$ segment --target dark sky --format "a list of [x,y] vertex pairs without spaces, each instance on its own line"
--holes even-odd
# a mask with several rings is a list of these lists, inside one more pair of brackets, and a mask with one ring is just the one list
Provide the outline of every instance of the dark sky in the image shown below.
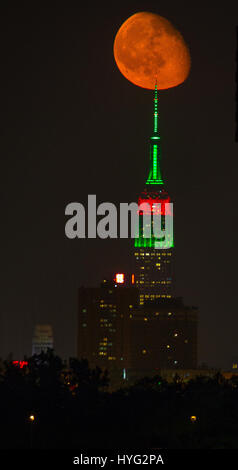
[[224,368],[230,368],[233,358],[238,357],[237,246],[237,167],[238,145],[235,141],[235,70],[236,36],[235,27],[238,23],[238,4],[227,1],[223,6],[209,7],[199,2],[158,1],[129,1],[125,7],[116,2],[97,2],[95,7],[88,1],[86,6],[55,6],[34,10],[25,6],[0,8],[1,52],[1,102],[2,120],[0,169],[1,215],[0,355],[4,356],[11,351],[18,360],[30,353],[33,327],[38,322],[53,323],[56,351],[64,357],[76,354],[76,340],[77,288],[81,285],[96,285],[111,271],[131,271],[133,264],[132,240],[70,240],[65,237],[65,206],[72,201],[87,203],[87,194],[96,194],[98,202],[109,201],[114,203],[135,201],[145,182],[148,159],[148,141],[152,128],[153,92],[134,86],[120,74],[113,57],[113,41],[118,28],[130,16],[139,11],[156,12],[171,21],[183,35],[191,51],[192,63],[191,73],[186,82],[178,87],[160,92],[160,131],[162,139],[162,168],[167,187],[174,201],[176,254],[176,294],[184,297],[186,304],[199,306],[199,361]]

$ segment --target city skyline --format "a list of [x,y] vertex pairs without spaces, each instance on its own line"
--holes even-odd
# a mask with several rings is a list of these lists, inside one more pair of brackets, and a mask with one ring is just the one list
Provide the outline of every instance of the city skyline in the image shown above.
[[[2,215],[5,229],[2,233],[3,258],[1,279],[2,295],[0,309],[1,341],[0,356],[13,352],[18,360],[30,353],[33,327],[40,322],[53,325],[56,352],[65,357],[76,354],[77,291],[81,284],[95,286],[107,273],[132,271],[133,257],[127,258],[132,240],[67,240],[64,233],[64,207],[72,200],[84,202],[89,194],[97,194],[99,202],[108,201],[135,201],[143,185],[148,155],[147,138],[150,134],[152,92],[140,89],[126,81],[115,67],[112,51],[113,40],[120,24],[133,13],[145,9],[167,17],[181,30],[191,50],[192,66],[190,75],[185,83],[173,89],[160,92],[160,103],[163,163],[163,170],[174,205],[176,248],[175,273],[177,294],[182,295],[186,303],[199,307],[199,363],[206,362],[211,366],[226,368],[231,367],[233,357],[238,355],[235,332],[238,326],[235,292],[236,270],[235,222],[233,214],[237,199],[235,177],[237,146],[235,141],[235,65],[237,7],[226,10],[218,6],[215,12],[209,7],[169,4],[159,5],[155,2],[135,2],[131,7],[96,8],[92,14],[91,7],[55,10],[40,8],[37,18],[30,9],[26,15],[17,8],[3,7],[3,33],[9,37],[2,58],[3,63],[2,90],[6,90],[3,100],[5,120],[1,168]],[[219,225],[221,211],[231,223],[228,247],[224,247],[224,236]]]

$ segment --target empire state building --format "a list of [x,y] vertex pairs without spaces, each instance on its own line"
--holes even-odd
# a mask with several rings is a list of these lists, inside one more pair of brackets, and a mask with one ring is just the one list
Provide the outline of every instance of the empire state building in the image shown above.
[[150,212],[152,220],[150,236],[145,237],[143,223],[143,213],[139,212],[140,216],[139,231],[138,236],[135,240],[134,252],[135,258],[135,283],[139,290],[140,294],[140,306],[149,301],[155,301],[161,299],[169,299],[172,297],[173,275],[173,236],[160,248],[155,247],[158,241],[153,232],[153,217],[158,204],[160,204],[161,216],[161,229],[165,228],[166,214],[169,218],[173,216],[170,196],[166,190],[162,176],[161,167],[161,155],[160,136],[158,130],[158,98],[157,85],[155,85],[154,100],[153,135],[151,135],[149,145],[149,171],[144,190],[140,195],[138,201],[138,206],[146,202],[150,208]]

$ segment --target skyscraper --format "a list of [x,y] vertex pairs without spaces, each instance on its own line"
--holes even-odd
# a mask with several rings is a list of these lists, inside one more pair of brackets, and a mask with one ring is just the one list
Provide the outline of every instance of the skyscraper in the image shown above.
[[151,217],[151,225],[150,236],[146,238],[143,226],[143,213],[140,211],[139,235],[135,240],[135,247],[134,252],[136,264],[135,271],[135,282],[140,291],[140,305],[144,305],[145,301],[153,301],[160,298],[167,299],[172,298],[172,281],[173,237],[170,237],[169,244],[165,240],[164,247],[159,249],[155,247],[159,239],[153,234],[153,218],[158,212],[157,204],[161,204],[160,208],[161,222],[161,229],[165,229],[165,216],[172,217],[172,209],[170,196],[166,190],[162,176],[161,167],[161,155],[160,136],[158,130],[158,100],[157,85],[155,85],[154,104],[153,132],[150,138],[149,147],[149,172],[144,191],[139,195],[138,205],[146,203],[150,206],[149,210]]
[[130,371],[128,372],[129,378],[137,378],[145,376],[158,374],[161,369],[195,369],[197,365],[197,308],[184,305],[182,298],[173,298],[169,299],[159,299],[158,301],[145,303],[145,305],[133,312],[133,316],[130,325]]

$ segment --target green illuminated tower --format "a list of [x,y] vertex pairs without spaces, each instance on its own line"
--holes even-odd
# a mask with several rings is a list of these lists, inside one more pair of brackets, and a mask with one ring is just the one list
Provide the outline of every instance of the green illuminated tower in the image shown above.
[[[136,264],[135,275],[135,282],[140,291],[140,304],[143,305],[147,301],[155,301],[161,298],[169,300],[172,296],[172,269],[173,247],[173,235],[164,243],[163,248],[156,248],[157,242],[161,240],[156,238],[153,233],[153,221],[151,221],[151,226],[150,237],[145,238],[144,233],[142,212],[140,213],[139,235],[135,240],[135,247],[134,251]],[[154,99],[153,132],[150,138],[149,145],[149,171],[144,191],[139,195],[138,204],[146,203],[150,205],[150,214],[153,215],[154,208],[156,203],[161,204],[161,230],[165,225],[165,214],[168,213],[166,207],[170,207],[169,212],[172,218],[172,207],[170,198],[165,188],[161,170],[161,154],[160,137],[158,127],[159,122],[158,107],[158,97],[157,84],[155,84]]]
[[153,133],[150,139],[150,161],[149,174],[145,185],[164,185],[163,180],[161,175],[160,164],[160,137],[158,131],[158,99],[157,84],[155,85],[154,106],[154,118]]

